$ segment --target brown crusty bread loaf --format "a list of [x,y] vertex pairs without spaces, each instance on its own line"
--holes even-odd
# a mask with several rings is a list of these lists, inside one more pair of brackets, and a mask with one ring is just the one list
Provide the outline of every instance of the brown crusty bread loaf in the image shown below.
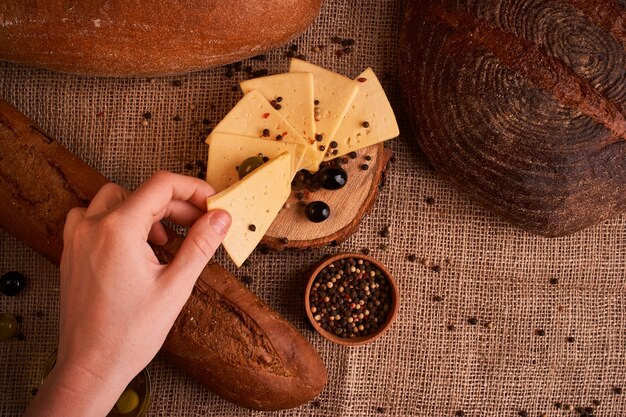
[[121,0],[101,1],[87,0],[70,2],[62,0],[44,1],[0,1],[0,60],[16,62],[71,73],[107,76],[146,76],[179,73],[214,67],[260,54],[287,42],[306,29],[319,12],[322,0],[145,0],[130,2]]
[[532,232],[549,236],[567,235],[626,211],[626,8],[623,1],[611,0],[426,0],[407,3],[400,58],[402,88],[419,143],[433,165],[440,174],[488,208],[518,226]]
[[[295,407],[315,397],[326,383],[326,371],[319,355],[303,336],[283,318],[260,300],[221,266],[211,262],[202,272],[192,294],[175,323],[163,347],[162,351],[184,370],[221,396],[244,407],[262,410],[275,410]],[[46,135],[15,108],[0,99],[0,215],[0,226],[55,263],[59,263],[62,250],[62,231],[67,212],[74,206],[85,206],[94,195],[108,180]],[[153,248],[161,262],[168,262],[175,254],[184,239],[171,231],[169,241],[165,246]]]

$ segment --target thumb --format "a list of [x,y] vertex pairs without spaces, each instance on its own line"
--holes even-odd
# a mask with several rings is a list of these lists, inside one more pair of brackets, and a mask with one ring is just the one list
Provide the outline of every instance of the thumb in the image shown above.
[[199,218],[190,229],[177,254],[166,269],[166,274],[176,281],[183,285],[187,284],[190,289],[223,240],[231,224],[231,217],[229,213],[223,210],[212,210]]

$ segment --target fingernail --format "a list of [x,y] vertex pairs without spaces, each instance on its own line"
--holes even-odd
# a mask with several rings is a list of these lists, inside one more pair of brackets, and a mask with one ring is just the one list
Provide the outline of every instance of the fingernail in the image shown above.
[[225,234],[229,227],[231,222],[230,216],[226,211],[219,210],[212,213],[210,219],[210,223],[215,232],[219,235]]

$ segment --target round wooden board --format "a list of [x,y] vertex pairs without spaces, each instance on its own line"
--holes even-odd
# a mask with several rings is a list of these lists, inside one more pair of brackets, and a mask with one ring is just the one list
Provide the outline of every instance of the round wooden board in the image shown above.
[[[347,172],[348,180],[345,186],[338,190],[329,190],[307,191],[305,202],[320,200],[325,202],[329,205],[331,212],[330,216],[326,221],[319,223],[314,223],[308,220],[304,213],[304,206],[295,196],[296,192],[292,192],[289,198],[287,207],[282,209],[266,234],[261,243],[273,249],[295,248],[300,249],[314,248],[345,240],[356,230],[364,214],[372,207],[377,195],[379,185],[392,153],[382,143],[359,150],[355,159],[348,158],[349,162],[341,167]],[[360,169],[363,164],[369,165],[367,170]],[[372,157],[370,161],[366,160],[366,156]]]

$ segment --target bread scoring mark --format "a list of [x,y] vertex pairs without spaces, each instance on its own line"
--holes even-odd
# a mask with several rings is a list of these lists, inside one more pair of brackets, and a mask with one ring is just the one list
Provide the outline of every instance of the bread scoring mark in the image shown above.
[[445,0],[440,4],[427,4],[417,10],[424,21],[435,21],[452,30],[445,40],[444,47],[446,53],[464,53],[467,47],[481,48],[490,52],[504,65],[524,76],[538,87],[549,93],[561,104],[578,110],[609,130],[612,135],[601,145],[606,146],[619,141],[626,140],[626,120],[616,105],[591,85],[589,81],[577,74],[562,61],[557,58],[546,55],[538,46],[501,29],[489,27],[472,15],[456,11],[454,5],[449,0]]

